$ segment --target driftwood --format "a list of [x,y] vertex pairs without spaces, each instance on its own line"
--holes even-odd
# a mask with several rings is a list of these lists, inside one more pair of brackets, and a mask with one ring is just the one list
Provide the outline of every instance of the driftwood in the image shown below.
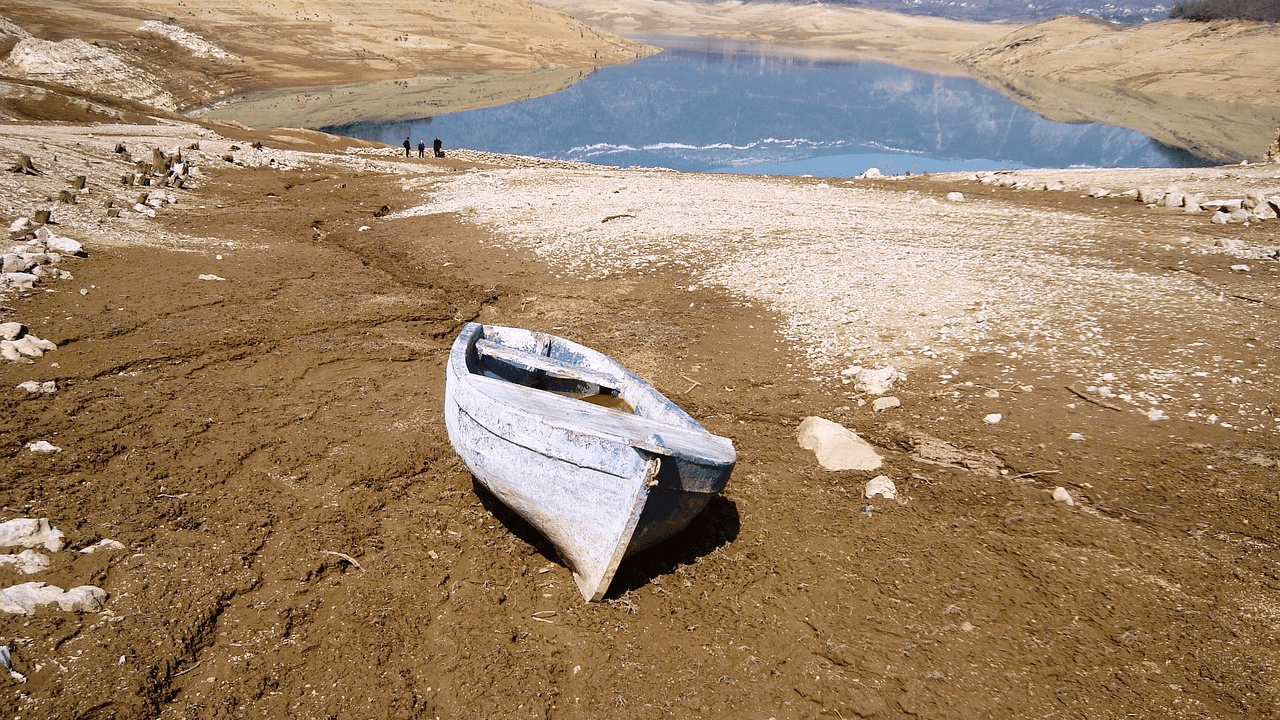
[[1115,405],[1099,399],[1092,397],[1085,392],[1068,384],[1065,388],[1078,397],[1086,401],[1104,408],[1116,411],[1124,411],[1121,407]]
[[30,156],[26,154],[19,154],[17,160],[16,164],[8,169],[12,172],[16,172],[28,175],[43,175],[43,172],[35,167]]

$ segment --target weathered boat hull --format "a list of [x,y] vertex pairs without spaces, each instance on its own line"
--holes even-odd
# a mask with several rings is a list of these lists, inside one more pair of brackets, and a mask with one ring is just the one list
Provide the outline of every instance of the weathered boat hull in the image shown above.
[[[446,375],[446,425],[454,448],[481,483],[550,540],[573,571],[578,587],[587,601],[602,599],[622,559],[671,536],[686,526],[725,485],[737,458],[730,441],[713,435],[651,387],[607,356],[554,336],[517,329],[468,324],[453,346]],[[634,413],[593,404],[571,396],[575,389],[618,398],[634,407]]]

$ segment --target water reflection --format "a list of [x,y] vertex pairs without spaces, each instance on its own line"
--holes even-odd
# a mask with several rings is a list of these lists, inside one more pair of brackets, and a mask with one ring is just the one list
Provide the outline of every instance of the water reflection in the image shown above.
[[971,79],[933,75],[869,61],[838,61],[762,53],[739,45],[672,50],[626,65],[602,69],[561,93],[503,106],[399,123],[353,123],[324,130],[398,145],[405,137],[443,140],[446,146],[624,166],[668,167],[682,170],[849,176],[873,166],[892,172],[1031,167],[1160,167],[1205,165],[1187,153],[1163,145],[1135,131],[1099,124],[1066,124],[1045,120]]

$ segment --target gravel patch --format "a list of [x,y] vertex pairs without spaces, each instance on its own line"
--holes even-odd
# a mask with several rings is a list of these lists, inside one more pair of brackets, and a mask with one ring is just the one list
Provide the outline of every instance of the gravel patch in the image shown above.
[[1181,272],[1138,270],[1089,250],[1111,241],[1115,229],[1102,220],[1071,211],[1012,214],[1008,205],[983,200],[947,201],[946,191],[886,190],[833,181],[689,174],[647,170],[530,168],[470,171],[437,182],[408,184],[425,191],[426,203],[397,216],[451,212],[489,229],[510,246],[525,248],[567,275],[587,279],[682,268],[689,279],[684,288],[715,287],[781,314],[785,335],[802,350],[808,362],[796,375],[826,380],[850,365],[888,365],[940,374],[942,384],[959,381],[957,368],[969,356],[997,354],[1008,358],[1008,372],[1029,359],[1070,375],[1152,417],[1226,418],[1254,429],[1274,429],[1275,420],[1256,399],[1258,386],[1274,384],[1265,364],[1237,363],[1230,348],[1182,347],[1144,331],[1148,327],[1180,327],[1190,315],[1209,328],[1241,323],[1237,301]]

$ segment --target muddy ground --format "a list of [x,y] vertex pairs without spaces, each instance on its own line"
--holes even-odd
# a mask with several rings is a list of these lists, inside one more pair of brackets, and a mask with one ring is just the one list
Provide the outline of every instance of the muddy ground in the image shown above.
[[[31,364],[0,364],[0,519],[47,516],[71,545],[34,579],[0,568],[0,585],[36,579],[65,587],[95,583],[111,593],[104,613],[0,615],[0,640],[10,643],[25,685],[0,675],[0,703],[16,718],[432,718],[1275,717],[1280,703],[1277,435],[1176,418],[1159,422],[1077,397],[1081,379],[1031,357],[971,356],[960,371],[973,385],[942,385],[921,369],[896,391],[903,407],[875,414],[838,380],[792,380],[803,358],[777,334],[778,318],[713,289],[683,290],[689,279],[674,270],[591,281],[561,276],[453,214],[372,221],[420,201],[390,173],[222,165],[204,167],[201,181],[151,220],[158,236],[200,236],[204,242],[166,247],[84,237],[91,256],[70,266],[76,278],[5,298],[2,320],[20,320],[59,348]],[[654,371],[651,381],[714,432],[732,438],[740,459],[725,493],[681,535],[624,563],[604,603],[585,604],[551,546],[479,487],[448,444],[441,411],[446,350],[464,322],[476,319],[553,331]],[[1193,319],[1117,318],[1170,345],[1205,342],[1266,371],[1247,399],[1275,407],[1280,324],[1273,261],[1254,261],[1255,273],[1231,272],[1229,255],[1189,255],[1179,268],[1222,290],[1239,323],[1204,328]],[[1112,222],[1113,236],[1090,252],[1152,270],[1171,262],[1130,231],[1134,202],[1008,191],[948,181],[946,189],[1007,203],[1011,214],[1064,207]],[[838,420],[874,441],[887,460],[878,473],[826,472],[795,442],[796,425],[809,414]],[[1000,459],[1005,473],[991,474],[919,461],[909,451],[922,433]],[[899,501],[863,498],[865,481],[882,472],[896,479]],[[1168,236],[1186,232],[1190,217],[1172,210],[1143,216]],[[1255,244],[1274,238],[1274,221],[1232,231]],[[30,395],[13,387],[26,380],[57,380],[56,394]],[[128,549],[89,555],[72,552],[107,537]],[[928,191],[938,180],[918,178],[885,187]],[[63,449],[47,455],[25,449],[40,438]],[[1071,507],[1050,498],[1059,485],[1075,498]],[[416,159],[460,173],[467,163]],[[995,411],[1011,419],[991,426],[981,419]]]

